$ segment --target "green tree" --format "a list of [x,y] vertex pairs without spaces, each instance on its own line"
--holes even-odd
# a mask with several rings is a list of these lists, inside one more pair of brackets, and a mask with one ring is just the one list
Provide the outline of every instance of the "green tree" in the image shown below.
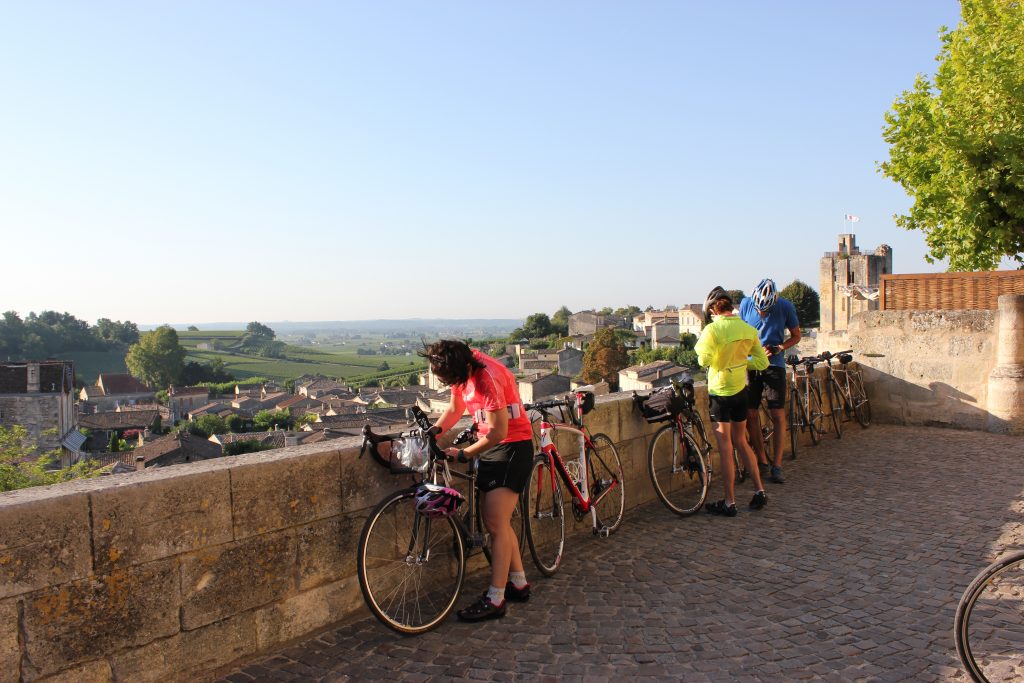
[[552,331],[560,336],[568,336],[569,319],[573,312],[563,305],[550,317],[550,324]]
[[613,329],[607,328],[597,331],[592,342],[588,346],[584,354],[581,376],[584,382],[592,383],[604,380],[613,388],[618,388],[618,372],[629,365],[629,358],[625,345],[616,336]]
[[233,433],[239,433],[243,431],[245,426],[245,420],[240,415],[232,414],[225,419],[225,423],[229,431]]
[[895,216],[897,225],[907,230],[922,230],[930,250],[927,260],[948,259],[949,270],[990,270],[997,267],[1002,256],[1013,258],[1024,268],[1024,79],[1024,11],[1019,0],[962,0],[962,22],[954,29],[940,28],[941,47],[934,82],[919,73],[911,90],[904,91],[885,116],[884,140],[890,145],[889,159],[879,165],[879,171],[901,185],[914,200],[908,214]]
[[819,324],[820,312],[820,299],[818,293],[811,287],[797,278],[779,292],[780,296],[792,302],[796,310],[801,327],[815,327]]
[[288,429],[291,422],[290,410],[286,409],[277,411],[263,410],[258,412],[253,418],[254,426],[258,431],[268,431],[280,428]]
[[172,327],[164,325],[142,336],[138,343],[132,345],[129,349],[125,361],[130,373],[144,383],[152,387],[167,387],[178,380],[184,365],[185,351],[179,344],[177,333]]
[[223,434],[228,432],[228,427],[224,419],[217,415],[207,414],[199,417],[189,424],[189,429],[190,433],[207,438],[212,435],[217,434]]
[[618,308],[614,310],[613,314],[619,316],[631,319],[639,313],[643,312],[643,310],[637,306],[633,305],[629,305],[627,306]]
[[188,325],[187,331],[193,332],[194,331],[196,332],[200,330],[199,329],[198,327],[194,325],[190,325],[189,327]]
[[527,317],[523,327],[527,337],[531,339],[548,336],[552,331],[551,321],[548,315],[544,313],[536,313]]
[[390,366],[387,361],[383,361],[377,366],[376,370],[382,372],[390,370]]
[[74,479],[96,476],[101,465],[97,461],[90,459],[83,459],[69,468],[55,469],[52,464],[61,456],[57,450],[40,453],[36,442],[30,436],[25,428],[19,424],[8,428],[0,426],[0,491],[7,491],[34,486],[57,483]]
[[261,323],[253,321],[249,323],[246,328],[246,334],[251,336],[264,337],[269,339],[273,339],[276,337],[276,333],[269,327]]

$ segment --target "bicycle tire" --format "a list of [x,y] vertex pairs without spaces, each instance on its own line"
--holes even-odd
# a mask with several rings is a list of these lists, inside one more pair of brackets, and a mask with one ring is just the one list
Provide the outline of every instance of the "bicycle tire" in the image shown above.
[[824,415],[822,409],[820,389],[816,383],[810,383],[807,398],[807,426],[810,433],[812,444],[817,445],[821,440],[822,434],[821,427],[818,426],[819,421],[823,420]]
[[706,499],[709,487],[709,470],[705,457],[693,438],[684,431],[680,431],[674,424],[666,424],[655,433],[648,448],[648,464],[650,476],[656,495],[669,510],[678,515],[687,516],[699,511]]
[[550,577],[558,571],[563,557],[565,537],[565,512],[561,487],[558,474],[552,471],[549,465],[550,461],[547,455],[539,454],[534,459],[528,484],[524,490],[521,504],[526,513],[524,517],[526,533],[530,552],[536,567],[544,575]]
[[841,418],[842,408],[838,397],[842,395],[839,391],[834,378],[830,378],[826,383],[826,393],[828,397],[830,409],[830,418],[836,434],[836,439],[842,439],[842,434]]
[[[967,672],[976,683],[990,683],[986,671],[999,674],[998,680],[1020,680],[1024,673],[1024,633],[1022,629],[1021,602],[1024,598],[1024,552],[1017,552],[994,562],[977,575],[965,591],[957,607],[954,622],[954,636],[957,652]],[[983,640],[982,636],[997,634],[991,643]],[[1013,641],[1007,644],[1006,637],[1012,635]],[[996,652],[989,652],[989,649],[1000,649]],[[1005,628],[999,629],[1001,623]]]
[[620,526],[623,518],[625,501],[624,482],[625,478],[620,458],[611,439],[606,434],[598,433],[591,437],[591,445],[586,448],[588,480],[588,491],[591,501],[598,500],[593,506],[596,512],[599,527],[603,527],[607,534],[614,533]]
[[759,405],[758,411],[759,419],[761,426],[761,434],[766,460],[770,463],[774,463],[774,451],[772,444],[775,434],[775,428],[771,413],[763,400]]
[[855,375],[849,378],[851,399],[854,404],[853,408],[855,417],[860,425],[864,428],[869,427],[871,420],[871,410],[869,401],[866,395],[862,377],[858,368]]
[[[517,537],[520,553],[522,554],[526,547],[525,529],[526,521],[522,513],[522,495],[516,504],[511,521],[511,526]],[[476,512],[477,521],[476,528],[482,533],[486,535],[485,542],[482,548],[484,554],[489,564],[492,560],[490,535],[484,525],[479,497]],[[467,524],[468,529],[468,519]]]
[[445,619],[453,608],[460,592],[465,574],[466,557],[463,538],[453,518],[427,518],[415,511],[415,488],[408,488],[389,495],[376,506],[367,519],[360,535],[357,553],[357,565],[360,588],[367,606],[377,619],[390,629],[405,634],[419,634],[433,629]]
[[797,459],[798,448],[799,433],[803,431],[803,422],[801,414],[804,408],[798,392],[792,389],[790,399],[789,422],[790,429],[791,451],[791,459]]
[[736,484],[742,484],[748,479],[749,474],[742,462],[737,449],[733,448],[734,474],[734,480]]

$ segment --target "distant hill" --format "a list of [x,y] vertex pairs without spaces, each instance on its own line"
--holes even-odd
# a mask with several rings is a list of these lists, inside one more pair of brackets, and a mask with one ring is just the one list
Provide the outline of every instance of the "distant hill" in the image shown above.
[[[364,332],[380,334],[395,333],[423,334],[433,336],[448,335],[477,337],[506,335],[524,323],[522,319],[416,319],[388,319],[345,321],[259,321],[271,328],[278,334],[307,334],[319,332]],[[179,331],[185,331],[191,324],[202,330],[242,330],[250,321],[242,322],[229,322],[199,323],[178,323],[171,325]],[[139,325],[140,330],[153,330],[159,325]]]

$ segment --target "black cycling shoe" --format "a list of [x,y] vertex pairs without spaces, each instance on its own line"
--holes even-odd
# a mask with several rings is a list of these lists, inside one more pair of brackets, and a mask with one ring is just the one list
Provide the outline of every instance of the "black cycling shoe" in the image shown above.
[[714,515],[733,517],[737,515],[737,509],[735,504],[727,505],[724,499],[713,503],[706,504],[705,508],[707,513]]
[[462,609],[457,612],[458,619],[462,621],[471,622],[500,618],[505,615],[507,601],[503,600],[501,604],[497,606],[490,602],[485,594],[475,603],[466,608]]
[[505,593],[505,597],[507,601],[516,602],[526,602],[529,600],[531,593],[531,588],[529,584],[526,584],[522,589],[518,588],[510,581],[506,584]]
[[765,491],[757,491],[754,495],[749,505],[750,508],[754,510],[759,510],[763,508],[767,505],[767,497]]

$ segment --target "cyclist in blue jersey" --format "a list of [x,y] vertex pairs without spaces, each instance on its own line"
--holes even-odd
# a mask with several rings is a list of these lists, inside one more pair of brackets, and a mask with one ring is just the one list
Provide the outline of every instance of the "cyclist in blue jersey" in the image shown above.
[[[786,387],[785,350],[798,344],[801,339],[799,322],[794,305],[786,299],[778,296],[775,283],[767,278],[759,283],[750,297],[745,297],[740,304],[740,317],[758,331],[759,339],[769,359],[769,367],[763,371],[751,370],[748,374],[749,398],[747,426],[749,439],[757,454],[759,463],[766,469],[770,466],[769,480],[780,484],[785,482],[782,469],[783,445],[786,435],[785,405]],[[758,408],[764,391],[774,428],[774,452],[770,457],[764,452]]]

